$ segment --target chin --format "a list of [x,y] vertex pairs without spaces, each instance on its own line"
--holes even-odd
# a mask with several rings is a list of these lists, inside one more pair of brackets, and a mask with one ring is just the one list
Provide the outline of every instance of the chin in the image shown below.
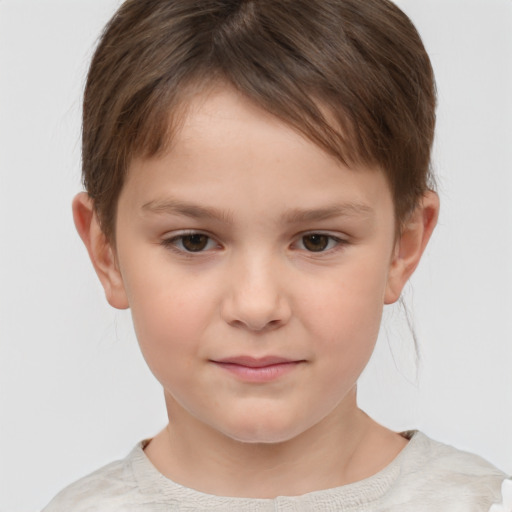
[[296,425],[286,424],[279,424],[274,421],[268,422],[254,421],[249,424],[243,425],[239,425],[233,428],[221,429],[224,434],[237,442],[249,444],[278,444],[287,442],[295,438],[304,432],[308,428],[301,428]]

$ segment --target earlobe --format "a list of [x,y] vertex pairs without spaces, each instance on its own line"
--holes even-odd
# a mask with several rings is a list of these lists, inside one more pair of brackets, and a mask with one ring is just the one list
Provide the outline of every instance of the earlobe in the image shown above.
[[422,199],[405,224],[403,228],[399,239],[396,244],[394,254],[390,266],[384,302],[387,304],[395,303],[399,298],[406,283],[418,265],[422,255],[436,225],[439,212],[439,199],[437,194],[433,191],[428,190],[424,195]]
[[118,309],[127,309],[129,306],[124,287],[122,276],[119,270],[115,255],[115,252],[110,243],[105,236],[101,228],[93,206],[93,202],[87,193],[83,192],[75,196],[72,205],[74,222],[79,235],[87,249],[91,261],[103,287],[109,304]]

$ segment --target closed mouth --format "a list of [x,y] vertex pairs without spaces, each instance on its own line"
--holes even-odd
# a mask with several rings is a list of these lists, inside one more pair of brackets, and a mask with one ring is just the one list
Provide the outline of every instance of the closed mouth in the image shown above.
[[239,357],[228,358],[217,360],[211,360],[213,364],[237,379],[239,381],[250,383],[259,383],[261,384],[276,381],[294,372],[294,370],[307,361],[303,360],[298,360],[274,356],[256,358],[249,356],[237,356]]
[[233,365],[242,366],[250,368],[263,368],[271,366],[304,362],[304,360],[297,360],[276,356],[269,356],[258,358],[250,356],[236,356],[238,357],[226,358],[212,361],[212,362],[225,365]]

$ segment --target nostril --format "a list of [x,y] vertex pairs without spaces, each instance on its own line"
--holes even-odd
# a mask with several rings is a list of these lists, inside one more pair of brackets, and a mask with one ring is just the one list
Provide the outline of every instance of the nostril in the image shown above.
[[245,329],[255,332],[264,332],[275,329],[279,328],[283,324],[283,320],[277,319],[271,320],[267,322],[257,322],[245,320],[236,319],[228,323],[234,327]]
[[220,305],[220,313],[223,320],[228,324],[234,327],[247,329],[253,332],[261,332],[276,329],[287,323],[291,315],[291,304],[276,280],[268,276],[264,282],[260,274],[256,274],[251,280],[245,273],[244,278],[236,280],[229,291],[223,298]]

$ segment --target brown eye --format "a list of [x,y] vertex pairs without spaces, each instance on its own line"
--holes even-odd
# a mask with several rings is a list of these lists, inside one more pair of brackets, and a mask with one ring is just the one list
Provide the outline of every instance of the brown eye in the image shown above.
[[319,252],[323,251],[327,248],[332,237],[327,235],[319,234],[313,234],[307,235],[302,237],[302,241],[304,246],[308,251],[315,252]]
[[187,251],[192,252],[198,252],[204,250],[208,244],[209,240],[210,240],[208,236],[201,234],[192,234],[190,235],[186,235],[180,237],[183,248]]

